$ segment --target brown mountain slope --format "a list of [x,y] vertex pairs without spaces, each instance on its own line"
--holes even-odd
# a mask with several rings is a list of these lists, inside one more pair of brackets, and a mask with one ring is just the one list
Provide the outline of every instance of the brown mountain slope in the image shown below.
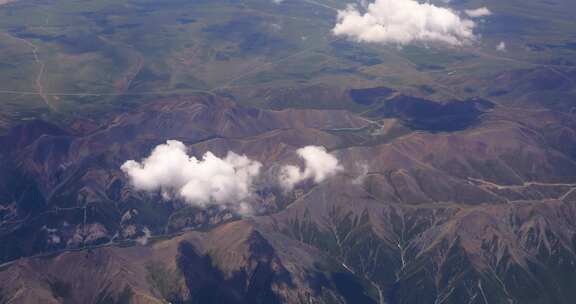
[[[573,297],[576,228],[570,219],[576,216],[576,158],[572,146],[576,129],[570,114],[545,111],[521,111],[498,106],[482,113],[478,122],[463,130],[444,132],[411,131],[405,116],[367,119],[344,111],[293,110],[267,111],[240,107],[227,100],[205,96],[162,101],[112,118],[106,126],[83,136],[71,130],[36,134],[37,128],[23,126],[17,134],[30,134],[26,143],[7,145],[0,164],[6,169],[0,179],[2,262],[53,250],[61,253],[50,256],[24,259],[5,265],[0,273],[0,299],[14,303],[40,302],[53,303],[151,303],[162,300],[174,303],[396,303],[569,303]],[[126,159],[142,159],[152,148],[168,139],[181,140],[196,157],[209,150],[222,157],[229,150],[263,162],[264,176],[253,202],[259,215],[242,219],[229,211],[216,208],[201,209],[133,190],[119,168]],[[345,168],[339,175],[320,184],[304,183],[288,194],[280,189],[273,176],[280,165],[298,163],[295,150],[309,144],[325,146]],[[147,231],[170,240],[157,240],[148,245],[129,247]],[[404,133],[391,132],[402,120]],[[424,122],[437,126],[431,117]],[[10,134],[1,139],[10,143]]]
[[324,276],[323,265],[316,265],[317,261],[323,254],[312,248],[277,234],[266,236],[254,229],[253,224],[243,221],[224,225],[208,233],[188,232],[174,239],[156,241],[147,246],[119,247],[109,247],[93,250],[69,252],[53,257],[34,258],[18,261],[2,273],[0,283],[7,292],[3,294],[5,300],[12,303],[124,303],[159,303],[170,301],[177,304],[190,296],[203,303],[266,303],[295,302],[310,298],[320,297],[322,293],[331,293],[329,282]]

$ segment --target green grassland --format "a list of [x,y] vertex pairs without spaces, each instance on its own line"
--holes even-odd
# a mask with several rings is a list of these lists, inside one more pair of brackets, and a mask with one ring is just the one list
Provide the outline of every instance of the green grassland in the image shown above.
[[[479,24],[478,29],[481,39],[472,46],[456,47],[419,45],[401,47],[354,43],[333,36],[330,31],[335,22],[336,9],[345,7],[347,0],[296,0],[275,4],[269,0],[232,1],[228,0],[165,0],[97,0],[20,0],[0,7],[0,112],[5,125],[26,118],[42,116],[60,119],[76,115],[98,117],[115,109],[140,103],[162,96],[206,92],[228,94],[244,104],[265,107],[300,107],[345,108],[357,111],[366,110],[344,97],[346,89],[379,86],[388,86],[406,93],[441,100],[489,95],[496,75],[506,71],[539,68],[552,69],[561,74],[567,73],[576,57],[576,23],[569,12],[576,10],[576,4],[566,0],[527,3],[514,0],[501,1],[489,0],[453,1],[453,8],[460,9],[488,6],[495,14]],[[328,92],[345,92],[341,94],[323,94],[307,96],[309,88],[320,88]],[[506,102],[518,97],[515,93],[491,98]],[[507,42],[508,52],[498,52],[494,47],[501,41]],[[302,96],[294,94],[283,96],[288,91],[302,91]]]

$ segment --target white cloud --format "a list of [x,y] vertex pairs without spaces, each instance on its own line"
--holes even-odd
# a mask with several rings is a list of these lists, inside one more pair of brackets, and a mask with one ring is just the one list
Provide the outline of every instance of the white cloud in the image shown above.
[[307,146],[297,150],[297,153],[304,161],[305,166],[303,170],[297,166],[289,165],[284,166],[281,168],[279,178],[281,186],[286,190],[290,190],[299,183],[306,180],[311,179],[316,183],[319,183],[330,177],[334,176],[337,172],[343,169],[336,157],[326,151],[325,147],[313,146]]
[[502,41],[496,46],[496,50],[503,52],[507,50],[506,42]]
[[366,42],[403,45],[418,42],[440,42],[452,45],[462,45],[475,39],[473,31],[475,24],[472,20],[461,18],[459,13],[451,9],[436,6],[429,3],[420,3],[414,0],[377,0],[360,9],[355,6],[349,6],[344,10],[338,11],[337,23],[333,29],[335,35],[347,37],[360,42]]
[[493,13],[486,7],[482,7],[475,9],[465,10],[465,12],[469,17],[474,18],[479,18],[491,15]]
[[355,168],[357,176],[357,177],[352,180],[352,183],[356,185],[362,185],[364,182],[369,172],[369,167],[367,163],[363,162],[358,162],[360,163],[356,163],[356,168]]
[[147,245],[149,240],[151,236],[151,231],[146,227],[144,227],[142,231],[143,234],[139,237],[136,240],[136,242],[143,246]]
[[219,158],[210,152],[205,153],[201,160],[188,155],[185,145],[181,142],[169,139],[166,144],[162,144],[155,147],[149,156],[140,162],[130,160],[124,163],[121,168],[128,176],[132,184],[136,189],[144,191],[161,191],[164,197],[176,196],[193,205],[204,207],[208,205],[233,205],[239,210],[245,209],[244,201],[252,195],[252,188],[253,182],[260,172],[261,164],[244,156],[229,152],[225,158]]

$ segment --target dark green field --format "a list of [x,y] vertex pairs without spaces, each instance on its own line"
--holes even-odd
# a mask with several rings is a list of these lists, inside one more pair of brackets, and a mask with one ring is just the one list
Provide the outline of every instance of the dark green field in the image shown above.
[[[490,97],[502,102],[517,100],[530,89],[514,83],[497,83],[509,88],[494,88],[494,76],[503,72],[539,69],[574,83],[570,70],[576,63],[576,23],[568,8],[576,9],[576,4],[567,0],[553,2],[487,1],[457,1],[452,5],[456,10],[487,5],[495,13],[478,26],[477,33],[482,37],[476,44],[460,48],[417,45],[402,47],[353,43],[334,36],[330,32],[335,22],[336,9],[345,7],[346,1],[324,0],[313,1],[297,0],[275,4],[268,0],[232,1],[179,0],[151,1],[122,0],[118,1],[42,1],[20,0],[0,6],[0,121],[4,127],[22,119],[41,116],[66,121],[77,115],[96,118],[112,110],[164,96],[205,92],[226,94],[245,104],[276,108],[299,107],[342,108],[365,112],[366,107],[356,105],[346,94],[348,89],[383,86],[397,89],[403,92],[439,100],[474,97]],[[539,95],[560,99],[572,94],[574,90],[549,92],[546,87],[537,90]],[[501,41],[507,42],[507,52],[497,52],[495,46]],[[517,80],[524,82],[521,72]]]

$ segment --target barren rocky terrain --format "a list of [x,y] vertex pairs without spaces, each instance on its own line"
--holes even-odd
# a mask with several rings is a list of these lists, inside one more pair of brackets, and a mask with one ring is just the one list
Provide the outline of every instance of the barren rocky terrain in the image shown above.
[[[309,303],[569,303],[573,297],[574,261],[576,182],[573,144],[575,128],[571,114],[548,111],[514,111],[502,106],[476,107],[482,113],[473,126],[459,131],[432,133],[415,129],[391,139],[379,129],[410,114],[410,110],[369,119],[341,110],[262,110],[242,107],[224,98],[200,94],[194,97],[161,100],[113,117],[100,127],[67,129],[39,121],[28,122],[0,139],[3,143],[2,214],[2,259],[6,262],[22,257],[38,255],[6,264],[0,273],[3,300],[12,303],[126,303],[163,303]],[[134,190],[119,168],[126,159],[140,159],[167,138],[183,141],[196,156],[208,150],[220,156],[230,150],[260,161],[267,172],[273,172],[276,165],[295,161],[294,150],[311,143],[324,146],[339,159],[345,170],[321,184],[302,183],[290,192],[283,191],[271,180],[262,180],[256,200],[257,214],[245,217],[217,208],[202,209]],[[143,241],[146,229],[153,236]]]

